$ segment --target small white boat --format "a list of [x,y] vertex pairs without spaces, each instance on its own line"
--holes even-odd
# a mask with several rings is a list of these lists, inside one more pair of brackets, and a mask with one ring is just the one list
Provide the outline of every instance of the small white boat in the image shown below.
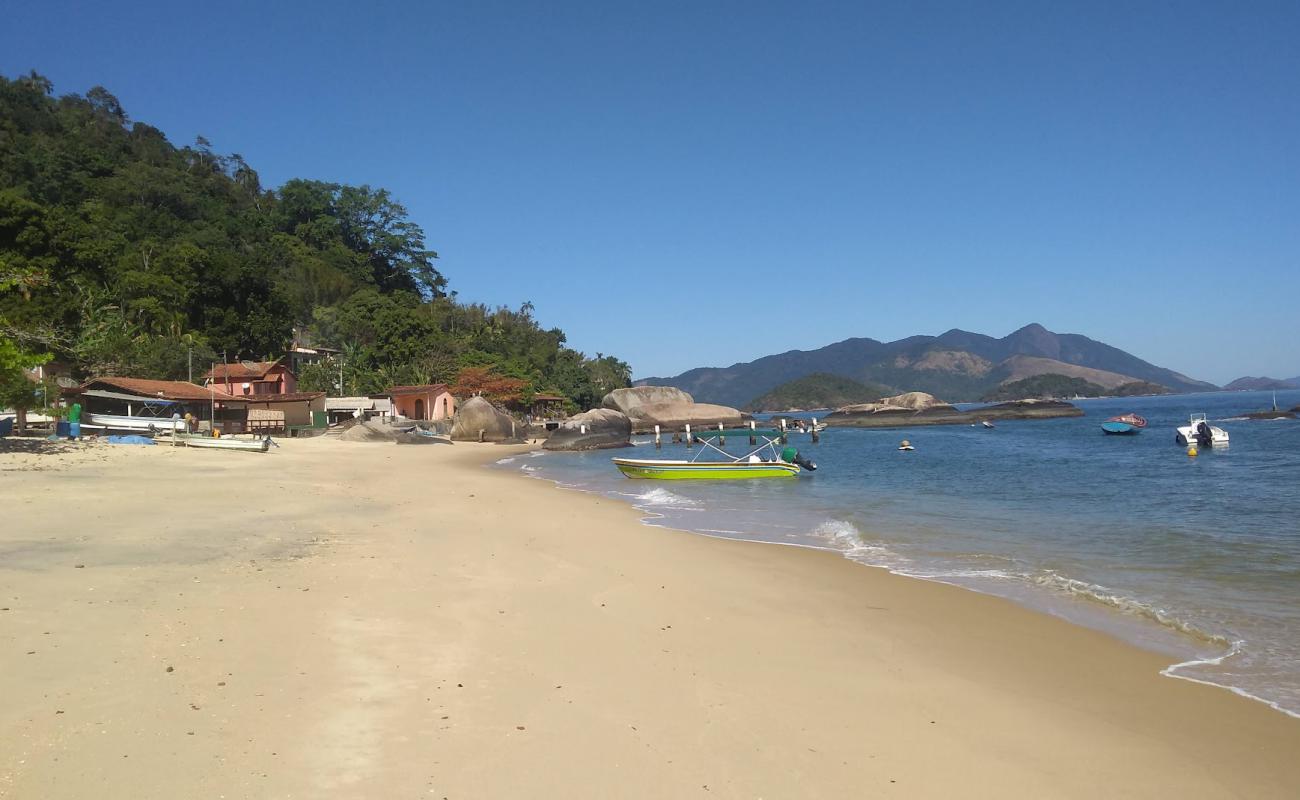
[[1223,429],[1209,424],[1205,413],[1190,415],[1188,426],[1179,426],[1176,430],[1176,443],[1185,446],[1193,442],[1201,447],[1225,447],[1229,445],[1229,434]]
[[195,434],[176,434],[176,440],[189,447],[243,451],[250,452],[267,452],[272,443],[270,436],[253,439],[243,439],[231,437],[223,437],[217,438]]

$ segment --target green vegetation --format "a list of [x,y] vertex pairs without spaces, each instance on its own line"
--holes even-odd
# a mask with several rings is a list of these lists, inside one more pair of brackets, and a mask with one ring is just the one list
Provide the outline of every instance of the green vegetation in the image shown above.
[[1001,385],[983,396],[980,401],[993,402],[1037,398],[1049,398],[1094,397],[1107,394],[1107,390],[1101,386],[1082,379],[1054,373],[1048,373],[1033,376]]
[[746,409],[760,411],[784,411],[794,409],[838,408],[845,405],[869,402],[891,394],[891,389],[873,384],[865,384],[840,376],[827,373],[816,373],[784,383],[747,404]]
[[1136,381],[1123,384],[1109,391],[1108,395],[1119,397],[1127,397],[1153,395],[1170,394],[1172,390],[1162,385],[1145,381]]
[[[316,344],[341,349],[344,393],[373,393],[389,385],[440,381],[455,384],[465,368],[485,368],[487,377],[521,381],[513,400],[525,403],[536,390],[563,394],[576,406],[593,406],[608,390],[630,385],[629,365],[611,356],[588,357],[565,346],[564,332],[539,326],[528,303],[517,309],[460,303],[450,294],[421,228],[385,189],[294,179],[275,190],[262,187],[257,173],[240,155],[218,155],[205,139],[178,149],[151,125],[130,121],[117,99],[103,88],[55,98],[49,80],[34,73],[13,81],[0,76],[0,381],[14,365],[45,356],[72,363],[77,375],[118,374],[157,378],[185,379],[191,357],[198,375],[213,359],[271,358],[283,353],[297,327]],[[303,389],[335,389],[340,363],[326,363],[300,376]]]

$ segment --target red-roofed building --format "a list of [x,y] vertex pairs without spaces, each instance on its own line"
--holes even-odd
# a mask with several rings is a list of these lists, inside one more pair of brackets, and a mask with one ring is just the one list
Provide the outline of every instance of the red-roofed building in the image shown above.
[[455,412],[456,407],[455,400],[446,384],[436,384],[412,386],[394,386],[387,389],[380,396],[391,398],[393,414],[415,420],[436,420],[451,419]]
[[280,360],[259,362],[245,361],[229,364],[217,365],[203,376],[205,385],[213,385],[218,389],[237,397],[245,396],[295,393],[297,388],[297,379],[295,374]]

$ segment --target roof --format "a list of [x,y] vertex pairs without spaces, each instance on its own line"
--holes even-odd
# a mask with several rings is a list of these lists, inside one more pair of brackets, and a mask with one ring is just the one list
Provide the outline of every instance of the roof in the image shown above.
[[394,386],[390,387],[380,394],[390,396],[431,393],[435,394],[448,391],[448,386],[444,383],[419,385],[403,386]]
[[237,396],[232,399],[252,404],[308,401],[314,400],[325,396],[325,391],[303,392],[272,394],[254,394]]
[[387,398],[374,398],[366,396],[354,396],[352,397],[327,397],[325,402],[327,411],[363,410],[371,410],[383,412],[391,411],[391,400]]
[[224,401],[237,399],[219,390],[212,390],[186,382],[108,376],[93,378],[81,385],[81,391],[98,387],[106,387],[139,396],[185,401],[206,401],[213,399]]
[[273,361],[244,362],[216,365],[202,377],[220,381],[228,379],[232,381],[257,380],[266,377],[275,367],[280,366],[286,371],[290,371],[287,367],[283,367],[278,359]]
[[536,402],[553,402],[564,401],[566,398],[562,396],[550,394],[534,394],[533,399]]

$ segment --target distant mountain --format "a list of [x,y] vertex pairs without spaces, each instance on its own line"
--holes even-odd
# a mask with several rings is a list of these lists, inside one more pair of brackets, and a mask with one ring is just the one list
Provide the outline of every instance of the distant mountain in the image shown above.
[[1035,322],[999,339],[976,333],[954,329],[938,336],[914,336],[886,343],[867,338],[851,338],[811,351],[792,351],[722,368],[696,368],[674,377],[641,379],[636,384],[675,386],[691,393],[697,400],[739,407],[787,382],[816,373],[827,373],[866,383],[874,383],[900,391],[925,391],[952,402],[973,401],[1001,384],[1045,373],[1078,377],[1107,388],[1138,381],[1152,382],[1176,391],[1208,391],[1218,387],[1154,365],[1124,351],[1078,334],[1055,334]]
[[1300,379],[1283,380],[1266,377],[1256,377],[1246,376],[1234,380],[1222,388],[1226,391],[1263,390],[1286,390],[1300,387]]
[[848,378],[827,373],[816,373],[783,384],[746,404],[743,408],[756,411],[781,411],[832,408],[838,408],[846,405],[869,402],[891,394],[889,387],[863,384]]

